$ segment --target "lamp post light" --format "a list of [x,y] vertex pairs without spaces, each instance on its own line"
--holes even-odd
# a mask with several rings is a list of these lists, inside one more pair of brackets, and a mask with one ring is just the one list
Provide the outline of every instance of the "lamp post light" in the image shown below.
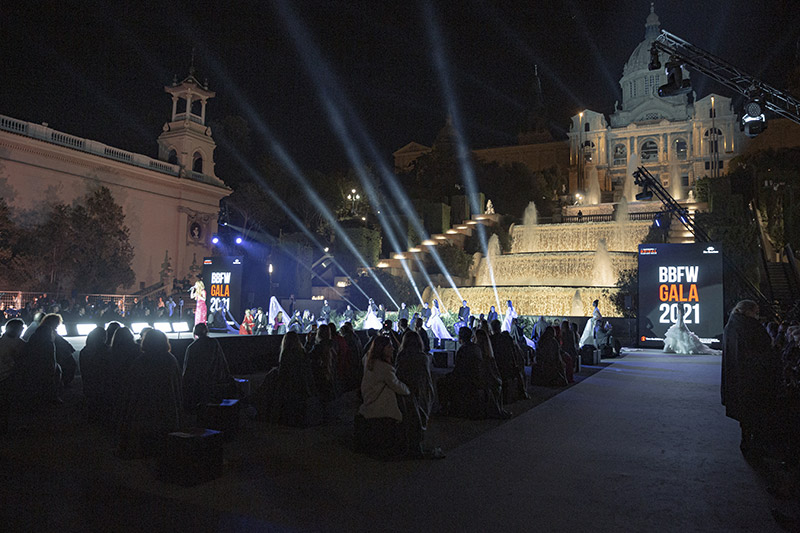
[[579,148],[577,153],[578,163],[578,179],[577,188],[582,191],[584,187],[583,171],[584,161],[583,162],[584,157],[583,132],[584,128],[583,121],[583,117],[584,113],[580,111],[579,116]]
[[347,195],[347,199],[352,202],[351,203],[351,213],[354,214],[356,213],[356,202],[360,200],[360,196],[357,192],[356,189],[352,189],[350,193]]

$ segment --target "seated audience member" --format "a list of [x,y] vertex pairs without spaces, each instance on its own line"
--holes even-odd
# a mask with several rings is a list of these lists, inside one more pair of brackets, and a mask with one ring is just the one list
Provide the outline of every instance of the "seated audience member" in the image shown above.
[[285,334],[282,340],[279,361],[278,372],[274,386],[274,398],[271,405],[270,422],[297,427],[303,427],[309,425],[309,409],[312,405],[312,400],[317,400],[314,379],[310,361],[300,341],[300,337],[296,332],[290,331]]
[[336,374],[334,346],[332,342],[330,330],[326,323],[318,328],[313,347],[307,352],[310,360],[316,388],[319,397],[322,402],[329,402],[337,398],[336,381]]
[[596,344],[596,348],[601,351],[601,357],[615,357],[619,356],[620,347],[619,342],[613,335],[613,329],[611,323],[605,320],[604,324],[598,324],[595,337]]
[[225,355],[218,341],[208,336],[209,331],[206,323],[198,323],[194,328],[195,340],[186,348],[182,380],[183,390],[184,408],[187,412],[194,413],[201,407],[213,401],[219,401],[236,393],[234,384]]
[[150,330],[142,340],[142,352],[132,365],[121,397],[118,430],[118,452],[122,458],[133,458],[160,454],[168,433],[180,430],[182,419],[181,375],[176,359],[170,352],[170,344],[165,334],[157,330]]
[[56,352],[55,339],[57,334],[53,325],[60,324],[60,315],[53,315],[54,319],[43,318],[28,342],[26,347],[25,354],[19,359],[18,376],[20,398],[24,401],[36,403],[42,401],[48,401],[58,404],[63,403],[60,397],[61,387],[61,368],[56,361]]
[[454,370],[440,379],[437,384],[440,405],[443,413],[454,416],[461,416],[469,418],[481,418],[485,416],[485,404],[484,377],[482,371],[482,364],[483,355],[481,349],[472,341],[472,331],[466,327],[461,327],[459,331],[458,339],[460,346],[456,354]]
[[524,362],[518,346],[513,340],[508,332],[501,331],[502,325],[499,320],[494,320],[490,326],[494,333],[490,338],[495,360],[502,379],[502,386],[504,403],[511,403],[518,400],[528,398]]
[[362,360],[364,352],[360,340],[354,331],[351,323],[347,322],[340,329],[342,335],[346,342],[348,347],[349,369],[349,374],[345,376],[340,376],[340,381],[344,382],[346,388],[343,392],[359,389],[361,378],[363,373],[362,364]]
[[430,353],[430,342],[429,337],[426,331],[423,326],[423,322],[422,318],[416,318],[414,322],[414,330],[419,334],[422,344],[423,352]]
[[489,336],[486,331],[479,329],[475,331],[475,344],[481,349],[482,357],[482,365],[481,372],[483,376],[483,388],[486,393],[486,403],[485,412],[488,417],[493,418],[510,418],[511,414],[503,408],[502,379],[498,370]]
[[577,345],[574,334],[568,321],[564,320],[561,324],[562,340],[562,349],[570,358],[572,362],[572,371],[567,367],[567,376],[569,381],[573,383],[573,373],[577,366],[577,359],[578,355],[577,350]]
[[56,356],[56,361],[61,369],[61,382],[62,386],[69,386],[74,379],[77,368],[77,363],[73,355],[75,351],[74,347],[60,335],[57,331],[63,322],[62,317],[58,314],[51,313],[45,316],[42,320],[40,327],[44,325],[50,328],[55,332],[54,341]]
[[[116,321],[112,321],[107,324],[106,329],[106,334],[105,343],[110,350],[112,344],[114,335],[119,328],[124,327],[121,323]],[[140,338],[143,338],[147,330],[152,329],[149,326],[144,328],[140,331]]]
[[28,342],[34,333],[45,316],[45,313],[41,312],[36,312],[34,316],[33,320],[27,327],[24,331],[21,337],[23,341]]
[[109,364],[110,382],[110,390],[109,395],[111,404],[114,406],[114,412],[117,412],[124,384],[127,379],[129,370],[134,361],[138,358],[141,352],[139,345],[135,342],[133,334],[129,328],[123,326],[116,329],[112,336],[111,343]]
[[348,377],[355,372],[351,367],[351,358],[349,352],[349,345],[343,336],[337,330],[335,323],[331,322],[328,325],[331,335],[331,342],[333,349],[334,364],[336,380],[336,389],[339,395],[348,390],[352,390],[348,386]]
[[89,421],[102,424],[110,422],[112,411],[112,406],[108,396],[109,380],[109,358],[108,349],[105,343],[106,335],[105,328],[97,327],[89,333],[86,339],[86,343],[79,355],[80,369],[84,395],[86,402],[87,417]]
[[402,318],[398,320],[397,326],[397,330],[398,334],[402,336],[409,328],[409,323],[407,318]]
[[397,378],[392,362],[394,349],[389,339],[384,336],[377,336],[365,357],[364,376],[361,383],[362,403],[355,418],[355,446],[358,451],[381,456],[394,456],[402,454],[405,441],[403,437],[401,424],[403,416],[398,406],[397,395],[406,396],[410,394],[409,388]]
[[20,318],[7,321],[5,333],[0,338],[0,436],[8,432],[8,420],[13,391],[15,390],[15,372],[19,359],[23,356],[27,344],[21,338],[24,327],[24,323]]
[[[406,454],[411,457],[421,458],[425,456],[423,448],[424,435],[431,412],[435,397],[435,393],[430,370],[430,358],[422,349],[422,344],[418,334],[413,331],[407,331],[402,338],[399,352],[396,358],[396,370],[397,378],[409,387],[410,395],[399,398],[402,413],[406,447]],[[429,455],[437,458],[442,455],[441,450],[435,448]]]
[[531,383],[535,385],[546,386],[564,386],[568,384],[566,377],[564,361],[561,356],[561,348],[556,340],[552,326],[548,326],[542,335],[537,346],[536,355],[536,360],[531,369]]

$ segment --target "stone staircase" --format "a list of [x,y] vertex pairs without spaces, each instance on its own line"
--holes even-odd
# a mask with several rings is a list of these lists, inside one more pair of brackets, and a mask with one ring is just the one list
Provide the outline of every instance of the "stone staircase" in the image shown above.
[[415,256],[424,262],[434,247],[446,243],[451,243],[462,248],[467,238],[471,237],[479,224],[486,226],[498,224],[502,215],[475,214],[469,219],[453,226],[444,233],[430,235],[429,239],[424,240],[417,246],[400,253],[395,253],[392,257],[379,260],[376,267],[387,270],[393,275],[404,276],[405,272],[402,265],[403,260],[412,272],[419,272],[418,265]]
[[790,264],[785,262],[768,262],[766,265],[767,275],[771,290],[771,298],[781,309],[788,310],[800,296],[800,286]]

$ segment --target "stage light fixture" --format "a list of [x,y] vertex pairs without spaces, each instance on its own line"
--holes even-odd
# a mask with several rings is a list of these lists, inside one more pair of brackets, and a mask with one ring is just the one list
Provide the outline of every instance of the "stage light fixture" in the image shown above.
[[653,192],[646,187],[645,188],[642,192],[636,194],[635,199],[638,201],[647,201],[652,199],[653,197]]
[[235,242],[238,245],[242,244],[243,240],[242,237],[238,236],[240,237],[236,237]]
[[177,333],[190,331],[190,328],[188,323],[184,322],[174,322],[172,325],[172,331]]
[[58,326],[56,332],[57,330],[58,335],[62,336],[62,337],[67,335],[67,330],[65,325],[63,324],[62,324]]
[[749,99],[744,106],[740,124],[740,130],[744,132],[747,137],[754,137],[763,132],[767,127],[766,118],[764,114],[764,106],[762,100],[758,95]]
[[155,322],[153,327],[157,330],[166,333],[171,333],[172,331],[172,325],[168,322]]
[[219,235],[215,235],[217,234],[213,235],[211,240],[212,244],[218,244],[220,240],[218,236]]
[[98,326],[95,324],[77,324],[76,327],[77,331],[80,336],[86,336]]
[[151,327],[149,323],[132,323],[130,327],[130,328],[133,332],[133,333],[137,334],[141,333],[142,330],[147,327]]
[[656,227],[661,227],[660,216],[656,216],[654,220],[654,223]]
[[682,72],[682,65],[680,61],[676,56],[671,56],[665,67],[665,71],[667,79],[667,83],[659,87],[658,92],[659,96],[664,97],[675,96],[687,94],[691,91],[691,85],[689,79],[683,79]]

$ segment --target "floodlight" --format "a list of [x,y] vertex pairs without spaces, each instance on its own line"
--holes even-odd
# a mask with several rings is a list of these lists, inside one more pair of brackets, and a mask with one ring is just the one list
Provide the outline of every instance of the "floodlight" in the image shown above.
[[76,327],[77,331],[80,336],[85,336],[87,335],[97,327],[97,325],[95,324],[77,324]]
[[676,56],[672,56],[665,66],[665,71],[667,79],[667,83],[659,87],[658,92],[659,96],[663,97],[676,96],[689,93],[691,90],[691,85],[688,79],[684,80],[682,74],[682,65],[680,61]]
[[172,325],[172,331],[177,333],[190,331],[190,328],[187,322],[174,322]]
[[58,335],[62,336],[66,336],[67,335],[67,331],[66,327],[63,323],[58,326],[56,332],[57,330]]
[[214,244],[218,244],[220,239],[219,239],[218,235],[214,234],[211,240],[211,242]]
[[243,240],[242,237],[238,236],[237,236],[235,240],[236,244],[242,244]]
[[138,322],[140,323],[132,323],[130,327],[130,328],[133,332],[133,333],[137,334],[141,333],[142,330],[148,327],[150,327],[150,323],[144,323]]
[[754,137],[763,132],[767,126],[766,118],[764,114],[764,107],[762,99],[758,96],[749,99],[744,106],[740,124],[740,130],[744,132],[747,137]]
[[165,333],[171,333],[172,331],[172,325],[168,322],[155,322],[154,324],[154,328],[159,331],[161,331]]

